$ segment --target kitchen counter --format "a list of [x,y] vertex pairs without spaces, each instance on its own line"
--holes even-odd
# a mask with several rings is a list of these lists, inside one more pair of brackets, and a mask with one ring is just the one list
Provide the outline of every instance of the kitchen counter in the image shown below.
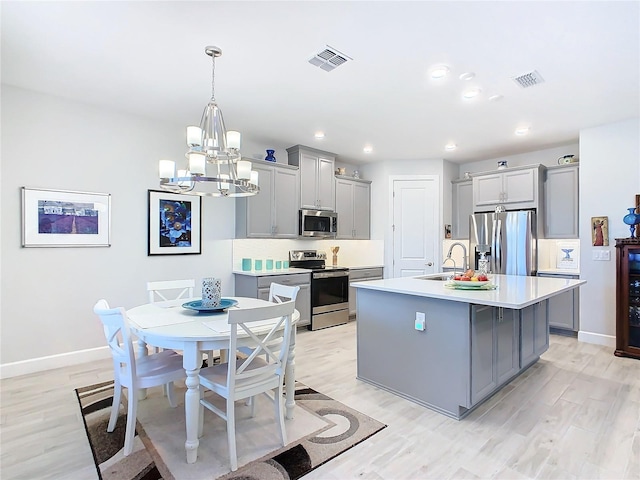
[[549,320],[558,314],[551,299],[585,284],[585,280],[501,275],[490,275],[490,279],[499,287],[495,290],[453,290],[444,286],[445,281],[420,277],[398,278],[351,283],[357,290],[357,378],[456,419],[461,419],[535,363],[549,346]]
[[546,278],[526,276],[500,275],[490,275],[490,280],[499,287],[494,290],[457,290],[446,288],[444,280],[431,280],[426,277],[441,275],[436,274],[418,277],[404,277],[352,283],[351,287],[440,299],[455,302],[471,303],[490,306],[520,309],[536,303],[585,284],[586,280],[577,280],[557,278]]
[[311,269],[293,268],[287,268],[289,269],[259,270],[249,270],[251,271],[236,270],[234,269],[232,273],[235,275],[243,275],[257,277],[269,276],[282,275],[289,275],[305,273],[311,273]]
[[360,265],[356,266],[340,265],[351,270],[367,269],[372,268],[384,268],[384,265],[379,264],[376,264],[372,265]]

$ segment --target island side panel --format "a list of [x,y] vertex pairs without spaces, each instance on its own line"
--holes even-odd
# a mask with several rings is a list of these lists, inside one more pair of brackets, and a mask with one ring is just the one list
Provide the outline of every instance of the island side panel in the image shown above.
[[[470,406],[470,304],[416,296],[358,288],[357,297],[357,356],[358,378],[378,385],[419,403],[433,408],[458,419]],[[426,331],[418,331],[414,329],[416,312],[424,312],[426,316]]]

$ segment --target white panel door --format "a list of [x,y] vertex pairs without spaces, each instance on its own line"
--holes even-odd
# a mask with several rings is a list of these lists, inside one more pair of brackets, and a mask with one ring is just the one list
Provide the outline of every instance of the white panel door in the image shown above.
[[439,271],[438,263],[439,261],[438,248],[441,230],[438,212],[440,208],[439,183],[438,177],[412,180],[393,180],[392,208],[393,216],[393,277],[415,276]]

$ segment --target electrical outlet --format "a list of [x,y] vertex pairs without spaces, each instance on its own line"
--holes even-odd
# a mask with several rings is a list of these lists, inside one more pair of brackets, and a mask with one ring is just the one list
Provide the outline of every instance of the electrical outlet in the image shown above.
[[425,331],[426,327],[426,322],[425,313],[423,312],[416,312],[415,325],[415,330],[420,331]]

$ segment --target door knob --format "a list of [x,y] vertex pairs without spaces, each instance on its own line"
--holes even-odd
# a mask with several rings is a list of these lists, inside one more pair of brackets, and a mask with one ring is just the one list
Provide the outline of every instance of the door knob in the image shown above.
[[433,262],[429,262],[424,265],[430,266],[433,266]]

